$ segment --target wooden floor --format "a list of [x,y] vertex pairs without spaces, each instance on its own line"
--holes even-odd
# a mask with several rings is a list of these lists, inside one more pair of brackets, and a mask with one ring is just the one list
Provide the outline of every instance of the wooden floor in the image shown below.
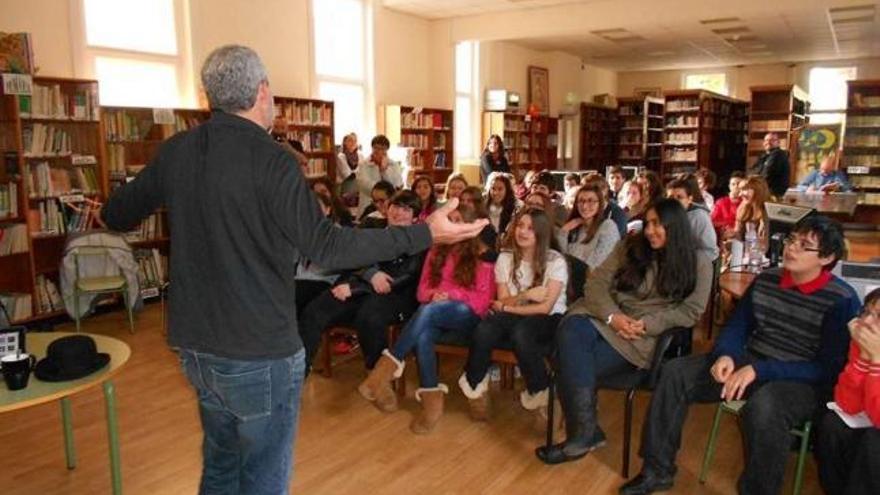
[[[292,492],[300,494],[533,494],[612,494],[623,481],[619,474],[622,427],[622,394],[603,392],[600,396],[600,421],[609,438],[608,446],[578,462],[552,467],[543,466],[531,453],[544,437],[532,427],[532,417],[519,407],[512,392],[493,391],[494,419],[488,424],[471,423],[466,413],[467,403],[454,384],[461,363],[445,362],[443,378],[451,390],[444,418],[433,434],[423,437],[410,434],[408,424],[417,407],[410,395],[398,413],[385,416],[361,399],[353,389],[363,376],[362,360],[356,359],[335,368],[333,380],[312,375],[304,389]],[[108,313],[85,321],[83,330],[118,337],[132,345],[132,357],[116,380],[124,489],[127,494],[191,494],[197,491],[201,463],[200,452],[201,434],[195,398],[179,370],[177,360],[163,340],[158,305],[151,305],[136,318],[137,334],[129,335],[123,312]],[[5,495],[30,494],[101,494],[110,492],[107,443],[103,398],[98,388],[72,397],[78,468],[68,471],[65,467],[59,405],[51,404],[0,415],[0,490]],[[716,460],[706,486],[699,485],[696,478],[708,434],[713,406],[694,406],[690,414],[679,459],[680,468],[673,494],[732,494],[741,464],[741,443],[735,421],[729,418],[723,423]],[[816,481],[815,464],[809,460],[804,494],[821,494]],[[636,447],[648,396],[636,398]],[[790,493],[794,459],[792,454],[784,491]],[[641,460],[634,455],[635,472]],[[56,329],[71,330],[67,324]]]

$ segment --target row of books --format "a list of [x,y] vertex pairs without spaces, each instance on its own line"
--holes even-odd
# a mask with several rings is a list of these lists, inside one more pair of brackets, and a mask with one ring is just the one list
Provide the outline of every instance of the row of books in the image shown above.
[[880,147],[880,134],[859,134],[851,133],[847,135],[845,142],[845,146],[853,146]]
[[60,195],[80,193],[87,194],[97,194],[99,190],[99,182],[94,167],[88,166],[62,167],[53,167],[47,162],[27,163],[27,184],[30,197],[55,197]]
[[129,164],[126,162],[127,158],[126,150],[124,144],[114,143],[107,143],[106,147],[107,155],[105,159],[108,169],[109,174],[114,178],[124,178],[126,175],[126,167],[129,165],[139,166],[143,164]]
[[853,93],[851,100],[852,107],[859,108],[880,108],[880,95],[864,95],[858,92]]
[[697,150],[693,148],[668,148],[664,150],[664,160],[671,161],[696,161],[697,155]]
[[676,116],[671,116],[667,117],[665,125],[668,127],[685,126],[693,126],[691,127],[699,126],[699,117],[695,115],[678,115]]
[[48,313],[65,309],[63,300],[57,286],[54,281],[42,275],[36,276],[36,308],[38,313]]
[[880,127],[880,116],[848,116],[846,120],[847,127]]
[[137,141],[145,139],[153,124],[151,116],[149,119],[144,116],[143,112],[137,112],[121,110],[115,110],[111,111],[106,111],[103,118],[105,137],[107,141]]
[[682,99],[666,100],[666,111],[682,111],[699,110],[700,104],[700,100],[697,98],[690,98],[686,99]]
[[311,103],[275,102],[275,116],[285,121],[289,125],[315,125],[328,126],[332,125],[332,109],[330,105]]
[[429,140],[427,135],[421,134],[401,134],[401,139],[400,146],[405,147],[420,149],[427,149],[429,146]]
[[44,85],[40,84],[33,84],[32,95],[19,97],[19,106],[22,117],[27,118],[44,118],[66,120],[98,120],[98,111],[97,86],[91,85],[77,88],[70,92],[62,91],[61,86],[57,84]]
[[410,113],[403,113],[401,120],[401,127],[404,129],[441,129],[449,127],[449,124],[444,122],[442,113],[434,113],[412,112]]
[[163,215],[159,213],[153,213],[143,221],[136,229],[129,232],[124,235],[125,239],[129,242],[134,242],[158,239],[164,237],[164,222]]
[[843,157],[843,162],[845,166],[880,167],[880,154],[867,154],[859,155],[846,153]]
[[328,171],[328,160],[324,158],[313,158],[309,159],[305,168],[305,174],[309,177],[315,177],[327,175]]
[[[191,116],[186,116],[176,113],[175,114],[175,121],[173,129],[175,134],[181,132],[186,131],[193,128],[200,124],[203,121],[198,117],[190,115]],[[171,136],[165,136],[166,139]]]
[[854,187],[863,188],[880,188],[880,176],[851,176],[850,179]]
[[73,148],[70,133],[54,125],[34,124],[33,126],[25,127],[22,131],[23,145],[25,156],[54,156],[70,154]]
[[664,143],[668,145],[695,145],[698,141],[698,132],[694,131],[695,132],[667,132],[664,137]]
[[38,207],[29,210],[29,216],[28,220],[35,237],[86,231],[94,226],[94,212],[92,206],[86,202],[75,205],[54,200],[39,201]]
[[8,314],[9,318],[12,322],[17,322],[31,318],[33,309],[31,295],[27,293],[0,293],[0,304],[2,304]]
[[790,123],[789,119],[773,119],[769,120],[753,120],[751,123],[751,130],[756,131],[763,131],[786,130],[788,129]]
[[300,142],[306,152],[333,152],[332,133],[325,132],[303,131],[295,131],[289,130],[285,133],[287,140],[295,140]]
[[13,182],[2,184],[0,184],[0,219],[18,216],[18,189],[17,184]]
[[158,249],[154,248],[152,249],[141,249],[135,250],[134,255],[138,265],[138,280],[142,293],[145,289],[162,287],[167,280],[167,271],[168,261],[167,257],[162,255]]
[[5,256],[13,254],[28,252],[27,231],[27,226],[24,224],[14,224],[0,228],[0,256]]

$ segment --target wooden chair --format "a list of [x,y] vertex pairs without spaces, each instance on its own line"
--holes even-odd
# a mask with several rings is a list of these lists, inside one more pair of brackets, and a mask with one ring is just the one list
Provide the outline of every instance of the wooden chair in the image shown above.
[[[649,368],[630,371],[600,378],[596,388],[624,391],[624,412],[622,466],[622,477],[629,478],[633,406],[633,402],[636,391],[650,391],[654,389],[658,381],[661,368],[665,361],[672,358],[685,356],[691,353],[693,329],[688,327],[677,327],[666,330],[659,336]],[[548,407],[548,431],[552,431],[554,408]],[[551,385],[549,403],[553,404],[555,396],[555,387]],[[546,440],[548,448],[552,443],[552,439],[549,433]],[[555,373],[552,377],[555,383]]]
[[81,329],[80,303],[80,297],[89,294],[97,295],[106,294],[121,293],[127,310],[130,329],[130,333],[134,334],[133,311],[134,302],[129,295],[129,287],[126,279],[119,268],[115,275],[110,275],[94,277],[86,277],[81,275],[80,264],[81,260],[90,257],[109,257],[108,247],[98,246],[78,246],[71,248],[74,257],[75,267],[75,278],[73,282],[73,294],[74,316],[77,333]]
[[[327,378],[332,378],[332,369],[333,365],[332,352],[332,343],[333,337],[340,336],[352,336],[357,334],[356,328],[345,326],[337,326],[329,329],[322,333],[320,346],[321,364],[321,374]],[[402,324],[391,324],[386,329],[386,340],[389,348],[396,340],[402,328]],[[395,386],[399,395],[405,395],[405,376],[400,379],[395,381]]]

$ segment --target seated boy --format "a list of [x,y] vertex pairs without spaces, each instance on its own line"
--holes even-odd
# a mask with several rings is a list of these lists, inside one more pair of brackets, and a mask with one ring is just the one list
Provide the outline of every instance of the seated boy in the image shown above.
[[[417,309],[416,291],[424,258],[425,251],[412,255],[404,255],[393,260],[376,264],[347,276],[340,277],[332,287],[316,297],[305,309],[300,321],[300,332],[307,354],[307,370],[312,362],[319,345],[321,333],[334,325],[350,325],[356,329],[367,369],[371,369],[389,343],[386,340],[386,329],[388,325],[401,321],[401,315],[406,317]],[[388,228],[413,225],[420,211],[420,201],[412,191],[401,191],[392,198],[387,209]]]
[[620,494],[644,494],[671,489],[676,471],[675,458],[680,446],[683,426],[691,403],[713,403],[722,400],[748,400],[740,414],[745,450],[745,467],[738,481],[738,493],[757,494],[780,494],[792,439],[789,430],[812,418],[819,407],[823,407],[844,364],[849,343],[847,323],[859,313],[859,297],[848,284],[829,272],[844,253],[844,239],[840,225],[823,216],[812,216],[799,222],[785,241],[783,267],[763,271],[749,288],[719,337],[712,353],[675,359],[664,366],[658,386],[654,392],[644,427],[640,454],[644,461],[641,473],[621,487]]

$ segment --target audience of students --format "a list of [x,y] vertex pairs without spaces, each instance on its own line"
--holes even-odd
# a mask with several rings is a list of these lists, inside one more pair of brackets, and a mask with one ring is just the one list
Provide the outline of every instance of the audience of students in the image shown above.
[[463,174],[455,172],[449,175],[447,179],[444,191],[444,203],[453,198],[458,198],[463,190],[469,186],[469,185]]
[[713,261],[719,256],[719,250],[716,233],[711,221],[710,213],[707,207],[702,203],[703,199],[695,176],[691,174],[686,174],[670,181],[667,185],[667,196],[678,201],[685,208],[692,228],[692,232],[697,243],[697,249],[702,251]]
[[433,179],[429,176],[423,175],[417,175],[412,182],[411,189],[417,196],[421,204],[421,212],[418,218],[421,222],[430,215],[437,208],[438,204],[434,187]]

